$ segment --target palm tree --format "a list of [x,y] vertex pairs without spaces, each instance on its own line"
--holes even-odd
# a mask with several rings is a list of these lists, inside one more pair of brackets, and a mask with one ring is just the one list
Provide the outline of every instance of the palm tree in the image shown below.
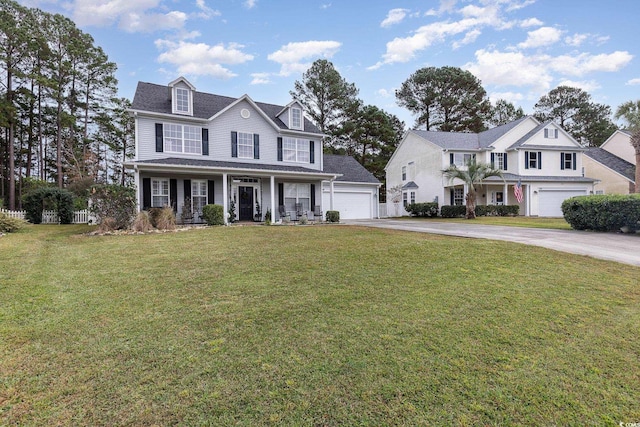
[[640,194],[640,100],[634,101],[628,101],[619,106],[615,114],[615,118],[618,119],[623,118],[627,123],[627,129],[632,132],[630,141],[635,151],[636,164],[635,171],[635,192]]
[[482,184],[485,179],[493,176],[502,177],[502,171],[498,169],[494,169],[489,165],[482,163],[477,163],[473,155],[470,160],[465,164],[466,168],[460,169],[455,165],[451,165],[442,172],[445,177],[448,178],[450,183],[456,178],[461,180],[467,185],[468,189],[466,197],[466,219],[476,219],[475,211],[476,205],[476,187]]

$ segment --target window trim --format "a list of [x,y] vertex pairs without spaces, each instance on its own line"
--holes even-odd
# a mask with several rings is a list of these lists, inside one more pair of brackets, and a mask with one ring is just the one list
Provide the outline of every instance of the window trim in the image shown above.
[[[290,127],[291,129],[295,129],[302,130],[303,128],[304,119],[303,118],[302,109],[297,107],[291,107],[290,110]],[[298,118],[299,122],[297,125],[294,123],[294,111],[295,113],[296,111],[299,116]]]
[[[451,152],[450,154],[451,158],[450,159],[450,164],[459,167],[465,167],[467,162],[465,159],[467,155],[469,159],[477,159],[476,154],[477,153],[461,152]],[[462,163],[460,163],[456,162],[461,158],[462,159]]]
[[[202,214],[202,211],[196,211],[194,204],[195,198],[202,199],[204,198],[204,202],[203,207],[208,204],[208,180],[197,179],[193,179],[191,182],[191,208],[192,212]],[[196,194],[195,189],[197,188],[196,185],[200,186],[200,190],[204,189],[204,195],[200,194]]]
[[[305,139],[298,138],[285,136],[282,140],[282,153],[283,161],[288,162],[303,163],[310,164],[310,153],[311,153],[309,140]],[[295,149],[287,147],[287,142],[291,142],[292,140],[295,144]],[[294,158],[290,158],[292,153]],[[306,153],[306,160],[304,154],[304,153]]]
[[464,188],[456,187],[454,188],[453,189],[453,196],[454,206],[460,206],[464,205]]
[[[170,206],[171,200],[170,178],[155,178],[151,177],[151,207],[156,208],[162,208],[166,206]],[[166,202],[160,206],[154,203],[155,197],[162,197],[162,198],[166,197]],[[159,185],[157,189],[154,183],[166,183],[166,194],[156,193],[156,189],[164,190],[164,185]]]
[[401,171],[402,177],[402,181],[406,181],[407,175],[407,166],[402,166]]
[[[290,211],[295,212],[295,203],[303,203],[303,211],[308,211],[312,209],[311,203],[312,197],[311,190],[311,184],[307,183],[288,183],[284,182],[283,185],[283,200],[286,211]],[[295,197],[288,197],[289,193],[288,190],[292,190],[290,189],[295,188]],[[291,199],[295,199],[294,206],[287,205],[287,199]],[[304,203],[299,200],[308,200],[308,208],[305,208]],[[307,189],[300,191],[300,187],[304,187]],[[304,197],[305,190],[309,197]]]
[[[248,159],[254,159],[254,149],[255,145],[254,138],[254,133],[243,132],[237,131],[237,158]],[[241,155],[242,152],[241,147],[248,151],[248,155]],[[241,136],[244,135],[246,140],[245,139],[244,144],[241,144],[242,139]]]
[[[202,155],[202,127],[182,124],[165,122],[163,124],[163,151],[167,153],[173,153],[193,155]],[[194,130],[195,139],[189,138],[188,141],[194,141],[195,145],[197,151],[185,151],[185,141],[187,141],[185,137],[185,128],[193,128]],[[179,140],[181,151],[175,151],[171,149],[171,143],[167,140]],[[180,136],[173,137],[167,128],[171,126],[180,128]]]

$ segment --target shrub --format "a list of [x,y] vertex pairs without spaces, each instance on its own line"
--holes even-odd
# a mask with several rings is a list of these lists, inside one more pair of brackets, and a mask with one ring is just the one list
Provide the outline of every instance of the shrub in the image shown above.
[[67,190],[49,187],[40,187],[31,192],[27,193],[23,198],[22,203],[26,213],[26,219],[35,224],[40,224],[42,221],[42,211],[45,209],[56,210],[61,224],[69,224],[73,222],[74,210],[73,194]]
[[564,218],[574,229],[578,230],[611,231],[618,231],[623,229],[635,232],[640,229],[640,195],[602,195],[580,196],[570,198],[564,201],[561,206]]
[[408,212],[413,216],[424,217],[436,217],[438,214],[438,202],[425,202],[423,203],[413,203],[406,206],[405,209]]
[[21,219],[13,218],[1,212],[0,213],[0,233],[9,233],[17,231],[23,228],[27,223]]
[[326,221],[332,223],[339,223],[340,221],[340,215],[339,211],[331,210],[330,210],[326,212]]
[[300,217],[300,222],[299,220],[300,225],[306,225],[308,222],[308,218],[306,213]]
[[462,205],[443,205],[440,209],[440,214],[442,218],[451,218],[464,217],[466,214],[466,206]]
[[271,225],[271,212],[269,208],[267,208],[267,210],[265,214],[265,225]]
[[495,208],[496,211],[498,216],[518,216],[520,211],[520,206],[518,205],[497,205]]
[[153,229],[149,215],[149,213],[145,211],[142,211],[137,214],[132,226],[132,229],[137,232],[147,232]]
[[111,218],[116,222],[113,226],[117,229],[128,229],[134,219],[136,212],[135,190],[129,187],[125,187],[118,185],[96,185],[91,189],[89,210],[96,218],[99,225],[106,218]]
[[208,204],[203,207],[202,215],[207,224],[211,226],[216,225],[224,225],[224,209],[222,205],[212,204]]
[[105,217],[101,219],[101,220],[98,227],[98,232],[103,233],[110,232],[118,229],[116,220],[114,218],[110,217]]
[[159,213],[157,217],[156,228],[160,230],[175,230],[176,226],[176,219],[175,214],[172,208],[167,205],[159,210]]

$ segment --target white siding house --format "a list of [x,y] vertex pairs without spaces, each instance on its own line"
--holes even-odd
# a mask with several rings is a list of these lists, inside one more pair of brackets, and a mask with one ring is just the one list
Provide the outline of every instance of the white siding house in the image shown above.
[[[464,205],[467,191],[464,184],[457,180],[450,182],[443,177],[442,170],[453,164],[462,167],[469,158],[475,157],[476,161],[490,164],[503,171],[503,178],[489,178],[480,188],[477,201],[479,205],[503,204],[520,205],[520,215],[535,216],[562,216],[560,206],[563,200],[573,196],[593,193],[594,179],[583,176],[583,153],[585,149],[559,126],[552,122],[540,123],[533,117],[528,116],[519,120],[479,133],[461,133],[412,130],[406,133],[386,167],[387,187],[402,186],[404,203],[437,201],[441,205]],[[525,198],[519,203],[514,195],[514,186],[520,184]]]
[[[133,170],[138,193],[139,209],[170,206],[179,214],[193,212],[195,221],[199,221],[203,205],[215,203],[222,205],[226,213],[234,206],[234,221],[263,220],[268,209],[274,222],[279,220],[282,212],[295,218],[303,212],[312,217],[314,211],[327,211],[332,204],[336,210],[344,209],[343,217],[372,217],[374,210],[353,209],[362,202],[357,193],[352,191],[354,184],[369,192],[376,193],[380,183],[358,163],[348,163],[349,170],[340,169],[346,163],[336,160],[325,170],[322,139],[324,135],[304,117],[301,105],[295,100],[285,106],[255,102],[247,95],[234,98],[199,92],[185,78],[178,78],[166,86],[142,82],[138,85],[130,111],[135,119],[135,158],[124,165]],[[328,203],[323,192],[327,185],[330,189]],[[353,176],[356,181],[343,181],[343,176]],[[336,194],[352,194],[353,198],[338,196],[336,201]],[[353,174],[353,168],[360,170],[358,174]]]

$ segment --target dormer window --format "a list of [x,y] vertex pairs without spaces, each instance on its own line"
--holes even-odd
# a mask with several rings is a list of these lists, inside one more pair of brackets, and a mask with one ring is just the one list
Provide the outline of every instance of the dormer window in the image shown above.
[[302,112],[300,108],[291,108],[291,128],[294,129],[302,129]]
[[189,96],[190,94],[188,89],[180,88],[175,88],[175,105],[176,113],[190,114],[190,107]]

